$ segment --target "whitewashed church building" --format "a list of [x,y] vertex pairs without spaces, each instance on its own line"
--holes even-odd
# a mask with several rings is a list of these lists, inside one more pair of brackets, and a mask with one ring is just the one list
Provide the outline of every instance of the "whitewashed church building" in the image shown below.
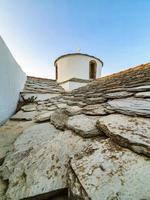
[[74,53],[70,54],[66,54],[61,56],[56,59],[54,63],[55,67],[56,79],[59,84],[67,91],[69,91],[85,85],[90,81],[95,79],[101,77],[101,72],[103,64],[103,62],[98,58],[87,54],[77,53]]

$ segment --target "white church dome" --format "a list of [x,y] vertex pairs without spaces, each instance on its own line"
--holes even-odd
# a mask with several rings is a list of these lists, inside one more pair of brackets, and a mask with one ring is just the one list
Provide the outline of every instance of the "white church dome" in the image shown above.
[[[67,90],[71,90],[82,86],[86,84],[91,80],[101,77],[101,72],[103,64],[103,62],[98,58],[87,54],[77,53],[74,53],[70,54],[66,54],[59,57],[55,60],[54,65],[55,65],[56,79],[59,84]],[[73,83],[72,87],[68,85],[69,83],[70,82],[76,82],[74,83]],[[82,85],[81,83],[82,81]],[[65,84],[65,88],[64,86]]]

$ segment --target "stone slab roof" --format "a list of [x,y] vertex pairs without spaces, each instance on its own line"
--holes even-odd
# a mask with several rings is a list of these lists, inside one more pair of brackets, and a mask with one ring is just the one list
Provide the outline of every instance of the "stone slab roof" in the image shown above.
[[150,199],[150,103],[150,62],[112,75],[101,78],[82,87],[70,92],[66,92],[53,80],[29,77],[19,102],[17,111],[7,123],[0,127],[0,198],[12,200],[31,199],[50,199],[55,200],[59,198],[63,200],[70,199],[81,200],[106,200],[110,199],[129,200],[133,200]]

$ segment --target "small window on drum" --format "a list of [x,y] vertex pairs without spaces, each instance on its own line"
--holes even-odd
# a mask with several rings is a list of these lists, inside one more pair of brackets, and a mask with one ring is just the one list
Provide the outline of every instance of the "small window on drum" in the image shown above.
[[96,75],[97,65],[95,61],[90,61],[89,66],[89,79],[96,79]]
[[56,81],[58,78],[58,68],[57,63],[55,67],[55,71]]

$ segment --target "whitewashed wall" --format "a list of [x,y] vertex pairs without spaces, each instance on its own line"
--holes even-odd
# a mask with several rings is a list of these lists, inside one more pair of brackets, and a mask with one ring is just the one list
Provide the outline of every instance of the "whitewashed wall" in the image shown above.
[[56,65],[57,63],[58,69],[58,82],[62,82],[72,78],[89,79],[89,62],[92,60],[96,61],[97,65],[97,69],[96,78],[102,77],[101,76],[102,64],[99,60],[92,57],[83,55],[82,54],[80,55],[71,55],[63,57],[57,60]]
[[71,81],[68,81],[59,85],[62,86],[65,90],[66,91],[71,91],[80,87],[87,85],[87,83],[83,83]]
[[23,88],[26,80],[26,75],[22,70],[18,64],[16,62],[9,50],[4,42],[0,36],[0,124],[1,124],[7,120],[14,112],[15,111],[19,96],[20,90],[21,92]]

